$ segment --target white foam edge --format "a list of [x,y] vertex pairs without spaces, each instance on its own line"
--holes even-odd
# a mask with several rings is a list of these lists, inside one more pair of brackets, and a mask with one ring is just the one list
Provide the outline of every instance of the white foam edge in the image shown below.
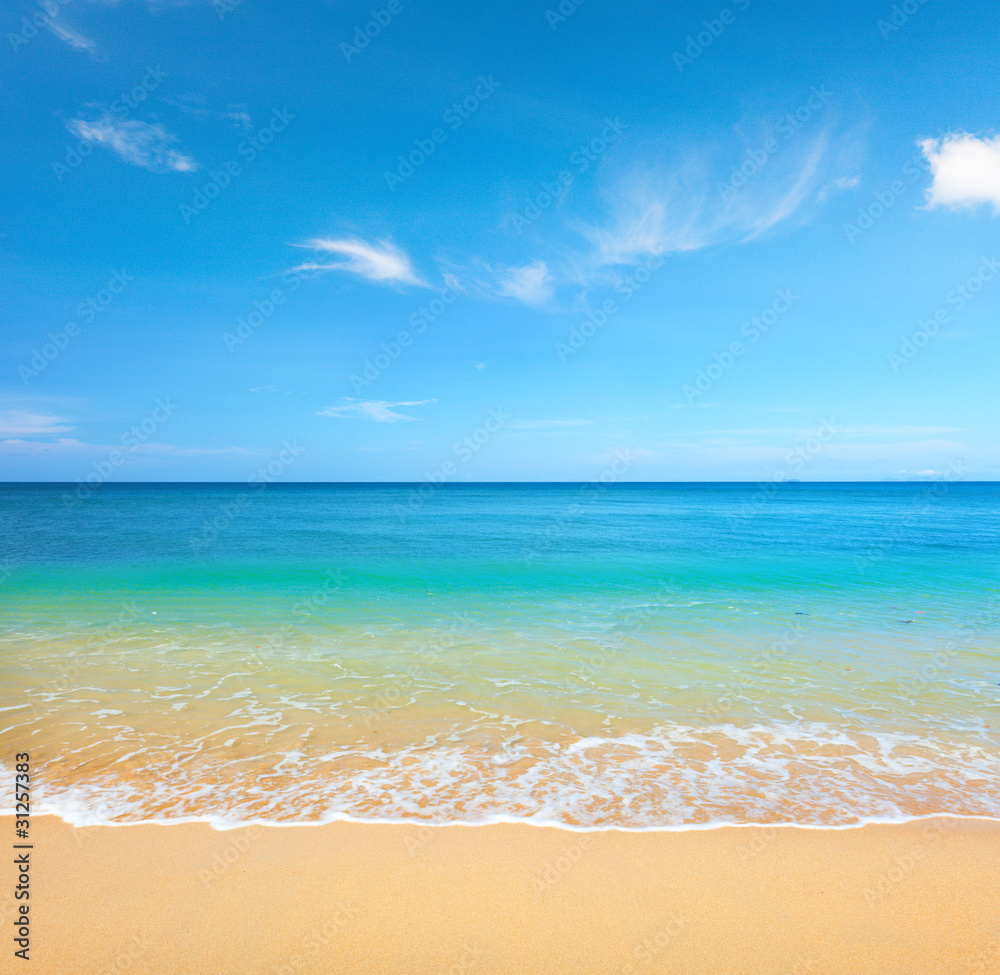
[[[614,825],[579,826],[551,820],[498,814],[474,821],[456,820],[445,822],[434,822],[409,818],[361,818],[342,813],[332,813],[320,819],[305,821],[276,821],[258,818],[239,820],[209,815],[164,819],[154,818],[124,822],[99,820],[86,821],[43,805],[32,817],[52,815],[73,827],[105,826],[120,827],[153,825],[166,826],[205,823],[215,830],[224,832],[249,827],[290,828],[324,826],[338,821],[362,825],[386,825],[436,829],[452,827],[473,828],[500,824],[521,825],[579,833],[606,832],[636,833],[704,831],[728,828],[786,828],[816,830],[842,830],[857,829],[872,825],[898,825],[940,819],[953,819],[994,823],[1000,826],[1000,817],[939,812],[909,816],[890,817],[866,816],[853,823],[837,824],[823,824],[792,822],[755,823],[717,820],[707,823],[689,823],[631,827]],[[0,814],[14,816],[13,812],[2,810]]]

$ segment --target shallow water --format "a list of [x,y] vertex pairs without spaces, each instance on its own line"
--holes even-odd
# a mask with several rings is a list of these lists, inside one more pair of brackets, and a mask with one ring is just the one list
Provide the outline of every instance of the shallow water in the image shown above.
[[1000,491],[994,484],[788,484],[766,492],[753,485],[450,485],[420,493],[406,485],[106,485],[81,498],[62,485],[0,485],[0,537],[6,570],[0,593],[0,650],[4,663],[0,755],[31,750],[36,808],[79,822],[210,817],[218,820],[319,821],[338,817],[476,822],[513,817],[572,825],[641,827],[728,822],[835,824],[940,813],[1000,816],[1000,587],[997,570]]

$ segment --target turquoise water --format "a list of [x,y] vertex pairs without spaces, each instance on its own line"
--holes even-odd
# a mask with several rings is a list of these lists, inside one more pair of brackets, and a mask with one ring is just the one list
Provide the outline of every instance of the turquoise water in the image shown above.
[[76,823],[207,817],[220,821],[322,821],[339,817],[477,822],[513,818],[578,825],[640,827],[722,822],[847,823],[944,812],[1000,816],[1000,575],[1000,488],[992,484],[635,485],[368,485],[104,485],[83,496],[68,485],[0,485],[0,651],[4,659],[3,755],[30,747],[42,806]]

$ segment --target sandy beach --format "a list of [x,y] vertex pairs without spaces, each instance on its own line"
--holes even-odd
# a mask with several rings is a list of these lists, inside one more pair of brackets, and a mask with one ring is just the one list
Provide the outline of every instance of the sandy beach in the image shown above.
[[[38,975],[153,973],[157,975],[307,975],[311,973],[688,973],[700,975],[813,975],[817,973],[971,973],[1000,971],[1000,822],[944,818],[843,830],[739,827],[673,832],[577,832],[515,824],[434,827],[347,823],[294,827],[248,827],[222,832],[203,824],[72,827],[53,817],[38,817],[31,826],[31,971]],[[5,971],[30,970],[8,952]],[[13,836],[13,821],[5,816],[2,829]]]

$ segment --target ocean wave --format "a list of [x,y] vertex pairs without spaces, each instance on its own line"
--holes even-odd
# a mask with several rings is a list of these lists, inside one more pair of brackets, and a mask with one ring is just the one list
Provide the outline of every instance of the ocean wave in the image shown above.
[[145,748],[100,770],[52,762],[36,766],[35,812],[55,814],[74,824],[207,820],[228,825],[243,823],[304,824],[336,820],[433,824],[516,821],[576,828],[680,828],[729,824],[781,824],[811,826],[845,826],[934,815],[1000,817],[1000,752],[980,741],[933,739],[911,734],[842,729],[818,723],[701,726],[662,725],[647,732],[547,741],[523,738],[470,742],[453,733],[430,736],[420,744],[385,745],[355,744],[229,759],[218,749],[177,762],[166,752]]

